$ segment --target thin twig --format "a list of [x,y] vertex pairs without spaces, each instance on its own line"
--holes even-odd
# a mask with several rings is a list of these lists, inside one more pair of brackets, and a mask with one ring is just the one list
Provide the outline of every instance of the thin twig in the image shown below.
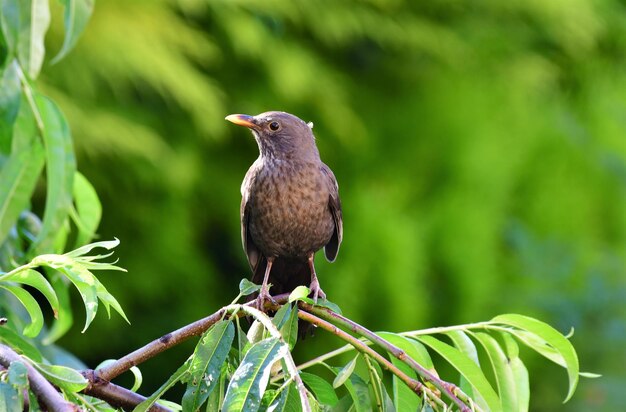
[[471,412],[467,404],[469,397],[461,392],[457,386],[448,382],[442,380],[411,358],[401,349],[366,328],[343,316],[325,307],[313,306],[303,302],[299,305],[305,309],[326,320],[344,327],[359,335],[364,337],[370,340],[388,352],[401,361],[405,363],[418,373],[422,378],[430,382],[443,393],[464,412]]
[[418,381],[411,378],[394,365],[387,359],[371,348],[363,342],[344,331],[340,329],[336,326],[310,313],[303,307],[298,312],[298,317],[323,329],[335,335],[349,343],[358,351],[368,355],[375,359],[382,367],[395,375],[400,379],[411,389],[417,394],[421,396],[425,393],[429,393],[431,397],[441,402],[438,406],[445,410],[446,406],[439,397],[434,394],[431,390]]
[[[146,400],[147,398],[130,390],[101,379],[96,376],[93,370],[82,371],[83,376],[89,381],[88,386],[82,391],[84,394],[92,396],[105,401],[110,405],[117,408],[121,408],[125,410],[133,410],[137,405]],[[149,410],[151,412],[171,412],[170,409],[158,404],[154,404]]]
[[62,396],[32,365],[29,361],[21,356],[6,345],[0,344],[0,364],[8,368],[12,362],[18,361],[22,363],[26,366],[30,389],[36,394],[39,401],[51,412],[74,412],[79,411],[79,408],[66,400]]
[[[224,307],[213,314],[180,328],[157,339],[115,361],[95,371],[95,376],[106,381],[110,381],[116,377],[129,370],[131,367],[136,366],[157,355],[183,342],[192,337],[201,335],[224,316],[225,312]],[[288,298],[288,293],[273,297],[278,303],[286,302]],[[249,302],[242,306],[251,307],[255,302]]]

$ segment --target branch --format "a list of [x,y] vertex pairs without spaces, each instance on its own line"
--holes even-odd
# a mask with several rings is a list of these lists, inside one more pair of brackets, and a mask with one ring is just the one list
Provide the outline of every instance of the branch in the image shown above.
[[30,387],[42,404],[51,412],[75,412],[79,411],[77,406],[65,400],[59,392],[33,367],[31,363],[7,346],[0,344],[0,364],[8,368],[12,362],[20,361],[26,366]]
[[384,349],[395,357],[409,366],[419,374],[424,379],[430,382],[458,406],[461,411],[467,412],[471,411],[467,404],[470,402],[469,397],[465,394],[455,385],[444,381],[419,364],[402,350],[364,327],[341,315],[325,307],[314,306],[301,302],[301,307],[319,316],[324,319],[344,327],[359,335],[368,339]]
[[[351,344],[356,350],[373,358],[385,369],[392,373],[402,380],[405,384],[417,394],[422,395],[428,393],[428,398],[436,399],[441,402],[440,398],[434,394],[431,390],[418,381],[408,376],[388,360],[363,342],[332,324],[308,312],[304,309],[299,309],[298,314],[299,318],[324,329]],[[442,402],[441,406],[445,411],[445,406]]]
[[[109,381],[127,371],[132,367],[142,363],[151,358],[181,343],[194,336],[199,336],[207,330],[224,316],[225,312],[225,307],[206,317],[167,334],[130,353],[110,364],[95,371],[95,375],[97,378]],[[273,297],[279,303],[288,301],[288,294]],[[242,306],[251,307],[255,302],[249,302]]]
[[[145,397],[122,387],[101,379],[96,376],[93,370],[82,371],[83,376],[89,381],[88,386],[81,392],[105,401],[110,405],[116,408],[121,408],[125,410],[131,410],[146,399]],[[158,404],[154,404],[149,410],[151,412],[171,412],[171,410]]]

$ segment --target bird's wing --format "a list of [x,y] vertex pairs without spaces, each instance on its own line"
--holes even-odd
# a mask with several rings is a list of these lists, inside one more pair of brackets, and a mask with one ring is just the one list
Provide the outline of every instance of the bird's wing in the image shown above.
[[337,181],[331,169],[326,165],[322,163],[321,170],[326,182],[329,192],[329,207],[332,214],[335,226],[331,239],[324,247],[325,256],[330,262],[334,261],[337,255],[339,247],[342,241],[343,233],[343,226],[341,204],[339,197]]
[[241,225],[241,232],[243,247],[248,259],[249,264],[253,272],[254,273],[261,259],[261,254],[251,238],[248,230],[249,218],[249,210],[248,203],[250,194],[253,187],[261,165],[258,159],[250,168],[246,174],[242,183],[241,190],[242,198],[240,211]]

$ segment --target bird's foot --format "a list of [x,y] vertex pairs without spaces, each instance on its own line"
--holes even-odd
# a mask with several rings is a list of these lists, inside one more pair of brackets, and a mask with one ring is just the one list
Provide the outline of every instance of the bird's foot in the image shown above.
[[255,305],[257,309],[263,312],[265,312],[266,311],[265,306],[268,301],[271,305],[277,305],[277,303],[269,293],[266,289],[263,288],[259,293],[259,295],[256,300],[256,304]]
[[310,286],[310,290],[313,295],[313,300],[316,304],[317,303],[318,297],[322,299],[326,299],[326,295],[321,288],[318,281],[316,280],[312,282]]

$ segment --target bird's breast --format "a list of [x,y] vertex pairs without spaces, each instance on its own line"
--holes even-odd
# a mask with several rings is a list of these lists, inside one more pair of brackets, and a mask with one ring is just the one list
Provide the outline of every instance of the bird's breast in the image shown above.
[[304,257],[318,250],[328,242],[333,232],[334,222],[328,205],[329,199],[329,192],[318,165],[299,165],[279,164],[265,167],[260,170],[250,191],[249,203],[250,209],[249,231],[253,241],[266,256]]

